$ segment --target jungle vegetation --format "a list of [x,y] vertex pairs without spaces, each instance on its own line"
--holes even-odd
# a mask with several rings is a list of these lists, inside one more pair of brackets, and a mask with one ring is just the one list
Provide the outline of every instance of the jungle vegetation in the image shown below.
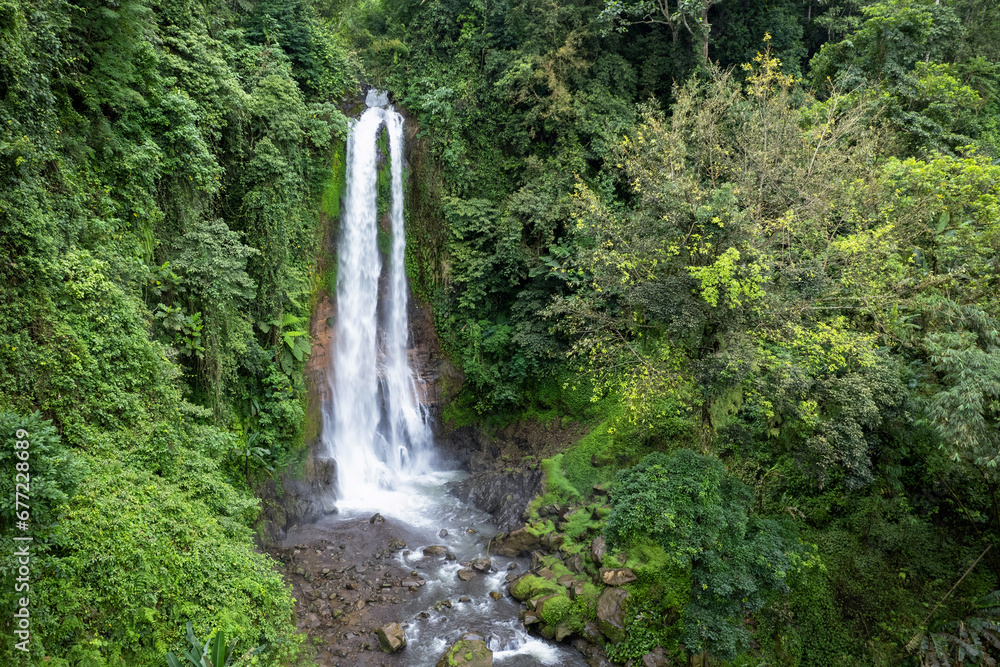
[[[263,649],[247,661],[275,666],[305,661],[288,591],[253,544],[257,484],[292,462],[305,436],[303,367],[311,306],[336,269],[320,262],[320,240],[336,216],[347,116],[364,84],[386,88],[420,128],[409,170],[407,267],[415,294],[433,305],[438,337],[466,380],[446,415],[452,423],[496,427],[520,418],[587,423],[591,433],[544,466],[548,502],[585,500],[598,482],[611,488],[612,509],[601,525],[614,557],[644,573],[633,592],[626,639],[608,651],[624,663],[662,644],[677,661],[704,654],[725,665],[988,665],[1000,654],[1000,10],[992,0],[284,0],[116,0],[0,0],[0,421],[6,439],[19,428],[31,433],[35,589],[31,665],[158,665],[187,646],[185,628]],[[13,476],[0,475],[0,605],[13,609]],[[0,469],[13,470],[14,451],[3,446]],[[24,660],[5,642],[1,661]]]

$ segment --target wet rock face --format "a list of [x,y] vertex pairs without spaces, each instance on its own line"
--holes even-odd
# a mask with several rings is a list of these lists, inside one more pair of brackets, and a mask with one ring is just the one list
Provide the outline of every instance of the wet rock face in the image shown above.
[[522,516],[532,500],[541,490],[544,473],[538,469],[518,472],[483,471],[475,473],[465,480],[448,485],[449,492],[463,501],[493,515],[493,522],[501,530],[509,530],[523,525]]
[[448,648],[437,663],[436,667],[490,667],[494,664],[493,659],[493,653],[482,639],[474,639],[475,635],[465,634],[463,638]]
[[278,494],[278,487],[273,479],[267,481],[258,492],[262,501],[263,511],[257,523],[258,542],[265,545],[275,544],[284,538],[293,525],[309,522],[337,511],[332,501],[335,470],[334,461],[319,459],[314,449],[304,453],[303,475],[299,478],[286,474],[282,474],[282,493]]

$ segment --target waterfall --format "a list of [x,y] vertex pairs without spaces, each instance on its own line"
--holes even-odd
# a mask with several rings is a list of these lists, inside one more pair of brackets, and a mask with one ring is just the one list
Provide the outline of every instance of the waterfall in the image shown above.
[[[347,143],[346,193],[343,199],[337,273],[337,316],[330,399],[323,409],[323,438],[328,456],[336,460],[337,494],[340,501],[378,504],[379,496],[403,480],[430,470],[432,443],[426,412],[417,397],[416,379],[409,363],[408,288],[405,270],[405,241],[403,187],[403,118],[388,103],[387,94],[369,91],[364,112],[352,126]],[[378,247],[378,154],[377,141],[384,125],[388,134],[391,187],[390,219],[392,240],[386,289],[379,290],[383,262]]]

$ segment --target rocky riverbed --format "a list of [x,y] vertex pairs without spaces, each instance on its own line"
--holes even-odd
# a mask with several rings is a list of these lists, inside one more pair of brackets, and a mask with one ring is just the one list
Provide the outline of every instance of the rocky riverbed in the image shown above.
[[[332,667],[363,665],[433,666],[459,641],[467,649],[480,640],[493,662],[462,661],[480,654],[472,650],[461,650],[457,664],[499,664],[512,666],[553,665],[582,667],[589,663],[574,647],[529,634],[520,618],[524,607],[508,593],[509,583],[531,567],[531,558],[503,556],[490,552],[492,539],[498,534],[488,515],[446,492],[447,481],[460,482],[464,474],[438,473],[386,496],[386,507],[345,507],[309,525],[291,527],[282,541],[269,549],[293,587],[299,625],[315,647],[317,664]],[[396,623],[407,644],[390,653],[380,647],[379,629]]]

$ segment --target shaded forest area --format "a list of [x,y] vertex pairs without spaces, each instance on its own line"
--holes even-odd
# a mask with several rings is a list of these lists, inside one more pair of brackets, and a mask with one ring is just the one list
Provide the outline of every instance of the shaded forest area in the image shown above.
[[[20,427],[33,437],[33,665],[154,665],[182,646],[188,620],[200,638],[216,628],[237,639],[248,664],[308,662],[286,587],[253,546],[254,490],[270,471],[284,469],[303,444],[306,325],[317,291],[335,281],[335,269],[316,268],[325,221],[336,217],[347,122],[343,107],[366,83],[387,89],[421,126],[409,175],[407,267],[415,294],[433,304],[438,335],[466,382],[445,415],[452,424],[498,427],[517,419],[580,421],[591,433],[553,460],[517,462],[546,470],[546,494],[534,503],[529,530],[561,535],[566,553],[584,553],[597,532],[608,539],[609,562],[634,568],[625,637],[606,650],[623,663],[661,645],[674,660],[734,665],[987,665],[1000,656],[1000,105],[1000,8],[990,0],[856,2],[772,0],[403,0],[186,3],[0,0],[0,417],[6,437]],[[0,603],[13,609],[13,477],[0,473]],[[591,503],[595,483],[610,490],[611,509],[593,522],[557,524],[537,511],[546,505]],[[584,604],[565,610],[559,621],[583,624],[595,611]],[[0,468],[14,470],[14,450],[3,447]],[[0,646],[2,660],[17,664],[12,642]]]

